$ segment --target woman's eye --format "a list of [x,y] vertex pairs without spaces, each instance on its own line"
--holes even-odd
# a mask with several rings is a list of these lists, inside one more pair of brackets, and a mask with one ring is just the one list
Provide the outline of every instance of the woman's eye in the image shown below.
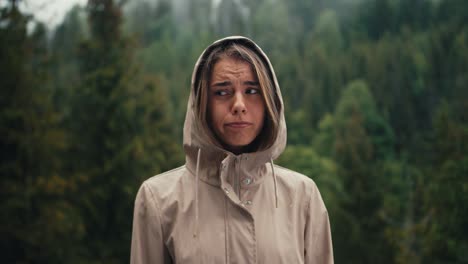
[[261,91],[257,88],[250,88],[246,90],[246,93],[249,94],[259,94],[260,92]]
[[228,95],[228,92],[225,90],[218,90],[213,93],[218,96],[223,96]]

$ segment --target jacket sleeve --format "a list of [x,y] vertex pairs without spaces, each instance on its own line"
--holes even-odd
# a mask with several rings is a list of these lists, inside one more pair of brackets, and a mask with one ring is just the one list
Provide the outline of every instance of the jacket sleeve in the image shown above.
[[333,251],[331,233],[328,213],[317,186],[313,183],[313,187],[308,189],[310,190],[309,200],[306,213],[305,242],[304,244],[305,248],[304,258],[306,264],[334,264],[333,255]]
[[164,243],[161,219],[161,213],[150,189],[144,182],[139,190],[135,200],[133,224],[130,264],[172,263],[169,253]]

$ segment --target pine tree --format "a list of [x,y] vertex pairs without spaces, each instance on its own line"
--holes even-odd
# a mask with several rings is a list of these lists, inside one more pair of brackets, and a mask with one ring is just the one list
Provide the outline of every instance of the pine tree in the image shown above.
[[0,136],[0,174],[1,180],[0,191],[1,195],[0,204],[0,246],[4,252],[3,261],[9,263],[60,263],[64,256],[74,254],[75,246],[80,236],[80,219],[66,192],[73,190],[74,183],[66,180],[60,173],[62,164],[59,154],[65,148],[65,135],[63,130],[58,127],[60,117],[53,107],[47,71],[49,56],[46,43],[45,26],[35,23],[33,31],[29,34],[27,28],[32,16],[24,14],[18,8],[17,1],[10,1],[0,9],[0,77]]
[[[342,169],[340,173],[343,180],[344,187],[350,198],[343,202],[343,207],[351,216],[348,224],[352,227],[349,238],[345,243],[345,256],[354,262],[371,263],[387,263],[392,257],[393,252],[382,250],[387,246],[384,237],[382,221],[377,214],[382,202],[382,194],[378,188],[382,180],[378,171],[377,162],[391,156],[393,140],[391,129],[378,113],[374,100],[365,82],[361,80],[356,80],[347,85],[342,94],[335,110],[335,159]],[[359,253],[363,248],[370,251],[365,256]],[[371,242],[377,240],[381,242],[377,244]]]
[[424,237],[424,247],[423,262],[432,262],[464,263],[468,261],[467,251],[468,247],[466,236],[468,229],[468,207],[464,206],[468,203],[468,156],[468,108],[466,101],[452,103],[451,105],[444,101],[439,106],[434,117],[433,143],[430,150],[433,154],[433,162],[430,167],[427,197],[425,203],[425,209],[431,213],[429,227]]
[[90,38],[80,45],[80,73],[83,81],[74,90],[71,100],[71,110],[66,124],[70,128],[72,145],[69,150],[70,168],[76,177],[82,179],[80,195],[77,199],[85,222],[85,236],[83,242],[86,247],[87,259],[109,263],[123,263],[128,261],[132,219],[133,201],[138,187],[145,178],[174,166],[179,161],[178,150],[175,146],[165,104],[150,101],[156,97],[163,102],[167,100],[162,88],[152,89],[155,82],[143,80],[133,62],[132,41],[123,35],[121,30],[122,20],[121,7],[111,0],[90,0],[87,7]]

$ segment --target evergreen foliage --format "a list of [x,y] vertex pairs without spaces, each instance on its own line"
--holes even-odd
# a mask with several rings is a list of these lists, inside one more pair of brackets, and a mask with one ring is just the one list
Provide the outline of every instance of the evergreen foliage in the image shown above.
[[276,163],[305,174],[316,182],[328,208],[332,226],[335,261],[339,263],[468,263],[468,181],[468,18],[468,0],[349,0],[171,1],[167,0],[130,2],[111,0],[89,0],[87,7],[74,7],[56,29],[48,29],[18,7],[18,0],[9,0],[0,6],[0,210],[0,241],[5,263],[127,263],[129,258],[133,202],[139,185],[148,177],[183,164],[182,131],[193,65],[203,49],[215,39],[229,35],[246,35],[256,41],[270,57],[277,73],[284,98],[288,132],[288,147]]
[[[67,192],[75,188],[74,182],[68,180],[61,173],[62,160],[58,156],[66,145],[63,128],[59,127],[60,115],[54,110],[51,98],[52,92],[47,84],[48,78],[47,71],[49,55],[47,49],[45,31],[43,25],[36,25],[34,31],[28,34],[28,24],[32,17],[20,12],[16,1],[10,1],[0,9],[0,88],[0,149],[1,153],[0,174],[1,179],[0,190],[1,195],[0,204],[1,211],[0,224],[0,245],[4,254],[4,262],[9,263],[24,262],[57,263],[69,256],[75,255],[71,246],[79,238],[81,230],[79,218]],[[62,240],[64,247],[56,250],[49,250],[58,246]]]

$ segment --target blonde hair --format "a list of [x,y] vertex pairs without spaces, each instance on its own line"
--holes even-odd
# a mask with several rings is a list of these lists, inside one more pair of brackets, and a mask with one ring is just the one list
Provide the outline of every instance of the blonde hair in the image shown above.
[[277,137],[281,107],[278,95],[277,95],[272,73],[266,59],[260,56],[249,47],[239,43],[229,42],[216,47],[207,55],[205,59],[201,60],[197,72],[197,77],[194,84],[196,102],[195,105],[195,110],[198,120],[215,144],[220,142],[215,135],[211,126],[208,122],[208,94],[211,77],[214,66],[220,60],[224,58],[234,58],[248,63],[251,67],[258,80],[262,97],[266,107],[266,113],[263,128],[255,140],[251,143],[252,151],[264,150],[271,146]]

